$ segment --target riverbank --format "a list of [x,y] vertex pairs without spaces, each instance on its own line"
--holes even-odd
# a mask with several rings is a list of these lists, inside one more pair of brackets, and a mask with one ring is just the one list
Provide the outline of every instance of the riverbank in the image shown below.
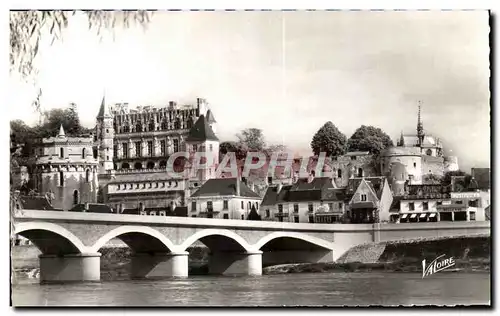
[[373,271],[388,272],[422,272],[422,260],[425,259],[430,262],[440,255],[445,255],[446,258],[453,257],[456,265],[444,271],[451,272],[490,272],[491,236],[480,236],[454,237],[419,239],[401,242],[385,242],[364,244],[351,248],[334,263],[296,264],[289,264],[272,266],[263,268],[263,274],[304,273],[333,272],[369,272]]
[[[335,272],[416,272],[421,273],[422,269],[421,263],[424,258],[430,261],[443,254],[447,257],[453,256],[455,260],[455,266],[447,271],[460,272],[490,272],[490,236],[463,237],[423,239],[401,242],[390,242],[372,243],[356,246],[350,249],[334,263],[298,264],[288,264],[271,266],[263,268],[263,274],[306,273]],[[131,250],[122,244],[101,249],[101,280],[125,280],[129,278]],[[39,274],[38,257],[40,253],[34,246],[20,246],[13,250],[13,267],[17,277],[26,278],[37,278]],[[208,273],[208,248],[201,246],[188,248],[189,256],[189,275],[204,275]]]

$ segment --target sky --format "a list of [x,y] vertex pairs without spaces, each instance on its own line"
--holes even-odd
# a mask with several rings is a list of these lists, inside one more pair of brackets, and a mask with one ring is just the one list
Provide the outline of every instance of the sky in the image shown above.
[[[43,92],[41,100],[43,109],[65,107],[72,102],[77,104],[82,125],[93,128],[103,94],[109,103],[127,102],[131,105],[148,105],[165,106],[171,99],[183,103],[195,103],[198,96],[207,99],[218,123],[218,133],[221,140],[233,140],[240,130],[251,127],[262,129],[268,143],[285,145],[299,153],[311,155],[310,142],[315,133],[326,121],[332,121],[348,138],[360,125],[372,125],[381,128],[396,142],[401,132],[408,134],[416,133],[418,101],[422,101],[422,118],[426,133],[440,137],[446,148],[445,154],[457,156],[462,170],[469,171],[471,167],[490,167],[489,17],[487,11],[353,12],[316,11],[282,12],[219,12],[156,12],[145,30],[138,25],[127,29],[116,28],[100,39],[90,30],[84,15],[78,15],[70,19],[62,40],[51,45],[45,41],[35,62],[39,70],[37,83]],[[35,124],[39,118],[30,105],[36,93],[33,87],[11,74],[9,85],[9,111],[11,119],[21,119],[30,124]]]

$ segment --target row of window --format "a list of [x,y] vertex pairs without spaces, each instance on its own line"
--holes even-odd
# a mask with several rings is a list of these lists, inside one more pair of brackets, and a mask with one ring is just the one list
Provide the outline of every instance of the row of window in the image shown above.
[[[166,188],[167,184],[166,182],[149,182],[151,183],[146,183],[126,184],[118,184],[117,186],[117,190],[137,189]],[[173,187],[178,187],[178,184],[179,185],[177,181],[168,181],[168,188]]]
[[[65,156],[65,148],[61,147],[59,151],[59,156],[60,158],[64,158]],[[87,155],[87,151],[86,148],[83,148],[81,152],[81,158],[84,159],[85,159]]]
[[[147,141],[146,145],[147,147],[147,153],[146,157],[154,157],[155,155],[154,150],[153,141]],[[142,150],[142,142],[135,142],[135,157],[143,157]],[[122,154],[123,158],[129,158],[129,143],[125,142],[122,145]],[[160,140],[160,156],[166,156],[167,152],[166,147],[166,140]],[[179,152],[179,139],[173,139],[173,152]],[[115,144],[114,148],[114,153],[115,157],[118,157],[118,149]]]
[[[299,211],[299,204],[294,204],[293,207],[293,211],[294,213],[298,213]],[[314,204],[310,203],[308,205],[308,212],[314,212]],[[279,213],[283,213],[283,204],[278,204],[278,211]],[[333,211],[334,207],[334,203],[328,203],[328,207],[330,211]],[[338,208],[341,209],[342,209],[343,205],[343,202],[338,202]],[[268,217],[270,216],[265,216]]]
[[[471,207],[479,207],[479,200],[477,199],[473,200],[468,200],[468,206]],[[414,202],[409,202],[408,204],[410,212],[411,211],[415,210],[415,204]],[[422,202],[423,208],[423,210],[428,210],[429,208],[429,202]],[[463,204],[463,201],[462,200],[461,200],[454,201],[454,204],[459,204],[459,205]],[[442,205],[442,201],[438,201],[437,200],[436,205]]]
[[[255,207],[257,211],[259,206],[258,202],[254,202],[253,205],[250,201],[246,203],[248,211],[249,210],[251,210],[252,206],[256,206]],[[196,201],[192,201],[191,207],[191,211],[196,211],[197,209],[197,203]],[[223,210],[227,210],[229,207],[228,208],[229,201],[227,200],[223,200]],[[211,201],[207,201],[207,209],[209,209],[213,210],[213,202]],[[241,209],[244,209],[245,207],[245,202],[243,201],[241,201]]]
[[[60,171],[59,174],[59,186],[64,186],[65,180],[64,176],[64,172],[62,171]],[[85,182],[89,183],[91,179],[90,176],[90,171],[88,168],[85,173]]]
[[114,129],[116,133],[143,132],[148,132],[164,130],[175,129],[185,129],[183,128],[190,129],[193,125],[193,118],[189,118],[183,121],[179,118],[174,121],[175,122],[169,124],[169,121],[163,120],[158,126],[154,121],[147,124],[143,124],[140,122],[132,125],[128,125],[128,123],[124,123],[123,125],[119,126],[115,124]]
[[[165,108],[161,107],[163,108],[158,108],[156,112],[136,113],[120,114],[116,114],[114,118],[114,123],[117,125],[122,125],[129,121],[133,123],[137,123],[139,121],[152,121],[158,123],[164,120],[172,121],[180,116],[186,118],[188,117],[199,116],[199,110],[194,108],[190,109],[176,109],[174,110]],[[174,102],[169,105],[174,106]]]

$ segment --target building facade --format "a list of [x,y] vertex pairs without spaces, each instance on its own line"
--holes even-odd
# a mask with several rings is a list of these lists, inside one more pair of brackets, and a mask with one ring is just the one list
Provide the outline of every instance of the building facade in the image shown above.
[[193,194],[187,199],[188,217],[218,218],[223,219],[236,219],[243,220],[247,219],[252,209],[258,211],[261,206],[262,198],[249,187],[240,178],[223,178],[219,179],[211,179],[207,181]]
[[34,178],[35,186],[40,194],[48,195],[54,208],[58,209],[69,210],[75,205],[81,203],[91,203],[96,202],[99,182],[98,181],[98,161],[93,155],[93,141],[92,137],[66,137],[62,124],[58,136],[42,139],[35,149],[36,159],[34,171]]
[[[216,121],[205,100],[198,97],[196,105],[179,106],[172,100],[167,107],[139,107],[135,109],[129,109],[128,104],[116,104],[109,107],[103,99],[97,118],[96,133],[96,150],[99,154],[101,191],[102,201],[121,213],[132,214],[173,214],[178,207],[186,207],[186,198],[199,189],[204,182],[215,177],[215,171],[218,163],[219,141],[214,132],[216,128]],[[196,153],[203,153],[213,158],[210,163],[196,173],[186,172],[196,164]],[[177,178],[166,172],[167,164],[171,155],[184,151],[188,156],[175,159],[172,171],[179,172],[185,171],[184,176]]]

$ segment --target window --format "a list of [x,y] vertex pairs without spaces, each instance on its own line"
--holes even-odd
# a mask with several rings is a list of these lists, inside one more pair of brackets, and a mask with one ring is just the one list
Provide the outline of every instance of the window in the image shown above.
[[244,215],[242,213],[241,218],[243,221],[244,219]]
[[87,183],[90,182],[90,171],[88,168],[86,171],[86,178],[85,176],[86,180]]
[[308,206],[308,210],[309,212],[313,212],[314,210],[313,204],[311,203],[309,203]]
[[128,158],[128,143],[123,143],[122,146],[122,153],[124,158]]
[[409,205],[409,209],[410,211],[414,211],[415,210],[415,206],[414,202],[410,202]]
[[361,201],[367,201],[367,197],[366,194],[361,194]]
[[84,147],[82,150],[82,158],[85,159],[86,157],[86,150]]
[[438,205],[442,205],[442,201],[437,201],[436,205],[437,204]]
[[283,217],[278,217],[278,221],[281,222],[283,222]]
[[136,142],[135,145],[136,153],[136,157],[141,157],[141,153],[142,151],[141,144],[142,146],[141,142]]
[[223,219],[229,219],[229,217],[227,213],[225,214],[223,214]]
[[199,151],[198,150],[198,148],[196,144],[193,144],[192,146],[192,150],[195,152]]
[[244,209],[244,201],[241,201],[241,209]]
[[117,190],[120,190],[120,186],[121,187],[119,183],[117,186]]
[[154,156],[153,155],[153,143],[152,141],[148,141],[147,143],[148,155],[150,157]]
[[278,212],[281,213],[283,212],[283,205],[282,204],[278,204]]
[[259,205],[257,201],[255,204],[256,210],[260,209],[259,208]]
[[251,202],[248,202],[248,210],[251,210]]
[[159,212],[160,214],[158,215],[162,216],[166,216],[166,212],[165,211],[161,211]]
[[298,204],[294,204],[294,212],[297,213],[299,212],[299,205]]
[[191,210],[194,211],[196,210],[197,206],[196,201],[193,201],[191,206]]
[[363,177],[363,169],[362,168],[358,168],[358,177]]
[[429,208],[428,202],[423,202],[423,210],[428,210]]
[[212,210],[213,210],[213,202],[211,201],[207,201],[207,209]]
[[351,156],[351,160],[356,160],[356,156]]
[[416,168],[416,162],[413,163],[414,168]]
[[333,209],[333,203],[328,203],[328,207],[331,212]]
[[74,190],[73,197],[73,204],[75,204],[75,205],[79,203],[79,194],[78,190]]
[[160,152],[161,156],[165,156],[166,152],[166,142],[165,140],[161,140],[160,143]]
[[59,186],[64,186],[64,175],[62,171],[60,171],[59,174]]
[[60,148],[60,158],[64,158],[64,148]]
[[265,213],[266,211],[266,217],[269,218],[270,216],[270,210],[268,209],[266,209]]
[[314,223],[314,216],[309,216],[309,223]]
[[341,202],[340,201],[338,205],[339,209],[342,209],[343,207],[343,203]]
[[463,204],[463,201],[462,200],[458,200],[454,202],[457,204]]
[[228,209],[228,200],[224,200],[223,203],[223,209]]
[[155,211],[150,211],[149,215],[152,216],[156,216],[157,214],[157,212]]
[[299,223],[299,216],[294,216],[294,221],[295,223]]
[[213,145],[211,144],[209,144],[209,151],[212,152],[213,150]]
[[469,215],[470,221],[475,221],[476,219],[476,213],[474,212],[470,212]]
[[337,171],[337,176],[338,178],[342,178],[342,171],[343,170],[339,169]]
[[106,161],[109,161],[110,160],[108,155],[107,157],[106,155]]
[[179,150],[179,140],[177,139],[173,139],[173,142],[174,152],[178,152]]

